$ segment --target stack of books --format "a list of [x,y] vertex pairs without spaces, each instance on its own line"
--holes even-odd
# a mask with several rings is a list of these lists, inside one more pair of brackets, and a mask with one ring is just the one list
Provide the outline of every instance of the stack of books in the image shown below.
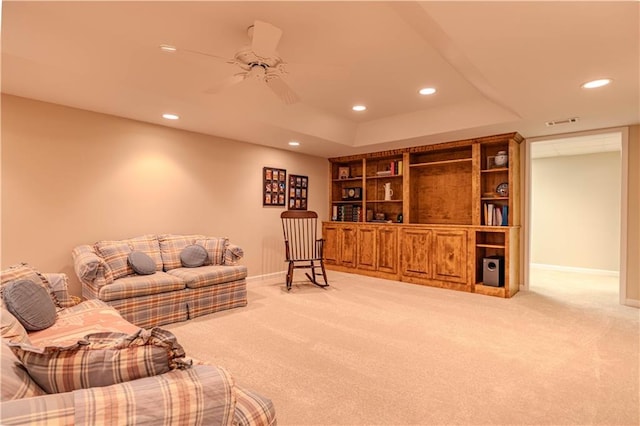
[[333,205],[332,220],[338,221],[349,222],[358,222],[362,220],[362,207],[359,205],[344,204],[346,205]]
[[496,204],[490,203],[484,203],[484,225],[491,226],[508,226],[508,205],[503,205],[501,206]]

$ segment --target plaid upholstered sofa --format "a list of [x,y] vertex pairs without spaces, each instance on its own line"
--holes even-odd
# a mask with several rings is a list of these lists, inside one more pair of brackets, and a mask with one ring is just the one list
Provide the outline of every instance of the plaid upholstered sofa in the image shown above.
[[[247,305],[246,286],[247,267],[237,263],[243,256],[242,249],[225,238],[196,235],[182,235],[165,234],[161,235],[147,235],[124,240],[100,241],[92,245],[79,245],[72,250],[75,271],[82,284],[82,294],[85,299],[98,299],[117,309],[126,320],[144,328],[182,321],[218,311]],[[149,256],[155,264],[151,275],[138,275],[130,263],[131,252],[141,252]],[[205,248],[207,255],[203,265],[196,267],[184,267],[184,250],[195,245]]]
[[[150,334],[125,320],[116,309],[97,299],[78,302],[67,296],[65,274],[41,274],[23,263],[2,271],[2,300],[6,299],[7,288],[19,278],[30,278],[41,283],[50,292],[55,303],[55,323],[39,331],[26,331],[21,316],[14,316],[3,302],[0,312],[2,338],[0,367],[2,380],[0,410],[0,425],[131,425],[140,424],[231,425],[276,425],[275,409],[271,401],[254,392],[236,385],[232,376],[224,368],[200,363],[131,380],[118,380],[114,384],[85,386],[93,380],[102,380],[104,367],[99,368],[100,377],[90,377],[96,374],[96,362],[118,366],[127,373],[138,370],[130,365],[122,366],[126,361],[147,365],[155,362],[146,351],[144,357],[120,356],[116,362],[100,354],[94,357],[73,358],[74,352],[67,349],[93,336],[100,336],[102,342],[105,336]],[[24,348],[36,348],[44,353],[58,355],[54,362],[34,362],[31,358],[20,356]],[[51,392],[43,383],[53,381],[63,387],[73,384],[74,389]],[[161,355],[165,357],[168,351],[162,346]]]

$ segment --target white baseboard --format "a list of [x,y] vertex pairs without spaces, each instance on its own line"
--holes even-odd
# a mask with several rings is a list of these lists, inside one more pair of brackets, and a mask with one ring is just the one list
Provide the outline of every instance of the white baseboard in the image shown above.
[[623,302],[624,305],[637,308],[640,308],[640,300],[625,298]]
[[544,270],[551,270],[569,272],[590,274],[595,275],[606,276],[619,277],[619,271],[586,268],[574,267],[557,265],[545,264],[531,263],[530,266],[532,268],[536,268]]

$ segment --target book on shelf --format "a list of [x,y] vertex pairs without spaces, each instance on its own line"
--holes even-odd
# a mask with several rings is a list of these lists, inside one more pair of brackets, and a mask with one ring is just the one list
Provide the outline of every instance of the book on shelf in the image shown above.
[[332,220],[344,222],[358,222],[362,221],[362,207],[359,205],[344,204],[346,205],[333,205]]
[[376,172],[376,176],[395,176],[402,175],[402,160],[395,160],[390,162],[388,168],[385,170]]
[[484,203],[484,225],[491,226],[508,226],[508,206],[506,205],[501,206],[493,203]]

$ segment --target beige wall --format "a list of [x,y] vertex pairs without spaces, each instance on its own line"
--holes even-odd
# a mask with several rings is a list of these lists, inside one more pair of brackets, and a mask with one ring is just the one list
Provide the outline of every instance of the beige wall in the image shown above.
[[628,186],[627,191],[628,195],[627,220],[627,269],[626,298],[631,304],[640,307],[640,125],[636,125],[629,128],[628,156]]
[[593,154],[553,157],[533,159],[531,163],[531,263],[600,270],[618,271],[620,263],[620,240],[621,160],[619,151]]
[[262,207],[262,167],[268,166],[286,169],[288,174],[309,175],[309,209],[317,211],[323,220],[327,218],[328,192],[328,161],[321,158],[229,140],[11,96],[2,95],[2,155],[1,159],[2,221],[2,268],[23,260],[46,272],[65,272],[70,276],[72,293],[80,295],[80,287],[73,271],[71,251],[74,246],[104,239],[121,239],[149,233],[200,233],[215,236],[226,236],[245,249],[244,263],[248,266],[250,277],[283,271],[284,250],[279,216],[284,207]]

